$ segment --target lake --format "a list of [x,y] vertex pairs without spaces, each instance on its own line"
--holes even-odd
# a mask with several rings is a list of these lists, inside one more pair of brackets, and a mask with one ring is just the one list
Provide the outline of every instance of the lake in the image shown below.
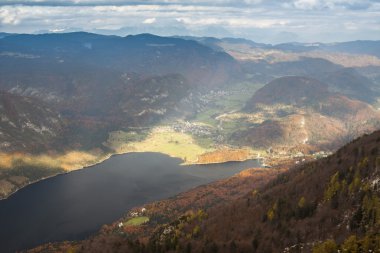
[[84,169],[53,177],[25,187],[7,199],[0,201],[0,252],[10,252],[33,247],[48,242],[83,239],[99,230],[102,225],[111,223],[124,215],[130,208],[150,202],[166,198],[200,185],[231,176],[245,169],[260,166],[257,160],[251,160],[243,162],[232,162],[220,164],[181,166],[182,160],[157,153],[128,153],[130,154],[117,155],[99,164]]

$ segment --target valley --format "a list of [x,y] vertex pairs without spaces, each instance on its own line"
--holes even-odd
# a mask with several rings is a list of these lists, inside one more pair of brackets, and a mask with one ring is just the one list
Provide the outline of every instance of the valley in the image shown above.
[[[105,199],[115,201],[92,209],[107,212],[107,218],[94,215],[90,226],[73,231],[69,229],[50,238],[46,234],[17,247],[17,233],[6,235],[14,238],[9,249],[25,249],[52,242],[30,250],[34,252],[103,252],[97,250],[105,246],[109,252],[231,252],[230,247],[249,253],[253,246],[257,252],[270,252],[268,233],[273,233],[275,239],[286,238],[285,242],[275,244],[271,250],[284,250],[295,245],[310,250],[333,234],[332,229],[319,235],[295,229],[307,218],[316,213],[316,203],[324,208],[318,214],[322,222],[328,201],[321,201],[322,191],[314,182],[319,181],[325,184],[336,168],[330,160],[346,164],[341,170],[358,167],[359,160],[348,160],[349,153],[344,153],[345,160],[339,161],[339,148],[361,136],[370,142],[357,147],[358,157],[363,160],[370,154],[368,165],[361,175],[368,184],[379,176],[374,168],[378,154],[372,133],[380,128],[380,57],[376,51],[365,47],[369,42],[361,42],[310,45],[306,43],[262,44],[242,39],[190,37],[167,37],[145,34],[122,37],[79,32],[72,33],[28,35],[14,34],[0,38],[0,195],[2,203],[23,203],[24,194],[30,192],[35,200],[43,190],[32,191],[48,185],[57,196],[45,196],[51,206],[61,205],[66,211],[56,227],[66,224],[64,215],[83,211],[83,207],[74,210],[63,206],[76,206],[82,200],[68,201],[84,189],[81,185],[70,191],[78,175],[94,170],[95,176],[82,177],[82,184],[91,188],[84,178],[96,181],[103,177],[109,179],[92,189]],[[295,194],[286,184],[291,176],[294,184],[306,185],[303,172],[310,176],[317,195],[311,196],[305,187]],[[372,231],[379,224],[362,220],[370,230],[351,230],[361,238],[374,240]],[[377,212],[377,190],[366,188],[366,193],[372,202],[371,212]],[[248,224],[260,224],[250,229],[243,224],[248,211],[255,214]],[[350,169],[345,175],[346,184],[352,184],[355,173]],[[228,218],[229,233],[221,228],[223,214]],[[151,185],[153,178],[162,176],[165,180],[159,185]],[[343,231],[336,243],[341,244],[350,235]],[[328,212],[349,216],[354,210],[334,211]],[[351,200],[358,206],[364,200],[355,195]],[[297,199],[282,202],[286,192]],[[140,157],[136,163],[119,157]],[[314,168],[329,167],[329,172],[320,172]],[[89,192],[79,198],[91,201]],[[294,229],[283,229],[289,224],[297,224]],[[280,205],[284,210],[284,217],[277,212]],[[342,201],[349,192],[342,190]],[[39,209],[31,203],[34,213]],[[46,227],[44,233],[55,229]],[[343,175],[338,183],[343,185]],[[223,244],[223,236],[229,239]],[[379,47],[377,40],[372,46]],[[74,215],[68,220],[79,218]],[[170,174],[163,173],[170,168]]]
[[[378,147],[380,132],[375,132],[357,139],[342,147],[335,153],[325,158],[288,169],[279,167],[275,170],[261,169],[246,170],[228,179],[197,188],[169,199],[134,208],[121,219],[109,225],[105,225],[97,234],[82,241],[51,243],[33,249],[28,252],[70,251],[81,252],[100,252],[105,250],[115,252],[176,252],[185,250],[192,252],[264,252],[319,252],[332,253],[342,249],[351,252],[377,252],[379,248],[379,214],[380,210],[379,193],[379,164]],[[144,219],[147,223],[135,224],[136,217]]]

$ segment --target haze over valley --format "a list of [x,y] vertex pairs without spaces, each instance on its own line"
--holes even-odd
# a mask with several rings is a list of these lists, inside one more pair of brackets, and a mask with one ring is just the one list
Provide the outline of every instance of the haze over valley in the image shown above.
[[[93,1],[52,1],[8,1],[0,4],[0,158],[0,212],[0,251],[55,252],[376,252],[380,250],[379,134],[380,124],[380,42],[375,35],[378,28],[371,20],[376,19],[379,6],[376,1],[364,1],[359,9],[359,1],[289,1],[285,3],[254,1],[219,1],[215,6],[206,1],[193,1],[187,4],[155,1],[143,4]],[[132,24],[149,10],[154,17],[144,16],[143,25],[122,26],[121,20],[127,13]],[[94,25],[90,10],[102,13],[104,22],[113,29]],[[359,19],[356,28],[350,30],[342,13]],[[72,29],[73,15],[62,11],[77,9],[79,29]],[[184,29],[175,29],[167,23],[170,17],[183,24]],[[258,19],[271,9],[275,23]],[[329,27],[325,22],[323,12],[338,15],[328,18],[337,22]],[[47,23],[29,15],[38,10]],[[286,22],[278,10],[287,10],[290,16]],[[281,31],[287,29],[298,36],[286,36]],[[189,24],[201,14],[206,15],[197,23]],[[298,30],[303,21],[310,31]],[[64,20],[68,20],[66,29],[58,29]],[[311,16],[322,20],[319,28]],[[335,40],[327,39],[327,31],[332,35]],[[258,29],[256,34],[249,32],[249,28]],[[259,13],[255,20],[252,14],[255,10]],[[322,26],[326,31],[317,37]],[[338,31],[341,24],[348,29]],[[215,28],[225,29],[216,34]],[[24,213],[26,206],[31,216]]]

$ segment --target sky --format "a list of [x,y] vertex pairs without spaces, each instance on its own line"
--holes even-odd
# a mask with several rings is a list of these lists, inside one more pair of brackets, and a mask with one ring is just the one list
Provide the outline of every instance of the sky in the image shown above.
[[213,0],[192,0],[188,1],[172,0],[143,0],[137,1],[119,0],[0,0],[0,32],[21,33],[35,33],[85,31],[104,34],[114,34],[124,36],[129,34],[150,33],[166,36],[179,35],[222,37],[238,37],[266,43],[301,42],[335,42],[355,40],[380,40],[380,0]]

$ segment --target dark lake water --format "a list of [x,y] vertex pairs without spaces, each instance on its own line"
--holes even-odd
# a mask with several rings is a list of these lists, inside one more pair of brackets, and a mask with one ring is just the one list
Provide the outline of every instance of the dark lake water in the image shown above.
[[169,197],[194,187],[220,179],[228,177],[245,169],[260,166],[256,160],[209,165],[180,166],[181,160],[157,153],[131,153],[127,154],[114,156],[102,163],[89,168],[50,178],[23,188],[8,199],[0,201],[0,252],[11,252],[36,246],[47,242],[83,239],[95,232],[104,224],[110,223],[121,217],[132,207]]

